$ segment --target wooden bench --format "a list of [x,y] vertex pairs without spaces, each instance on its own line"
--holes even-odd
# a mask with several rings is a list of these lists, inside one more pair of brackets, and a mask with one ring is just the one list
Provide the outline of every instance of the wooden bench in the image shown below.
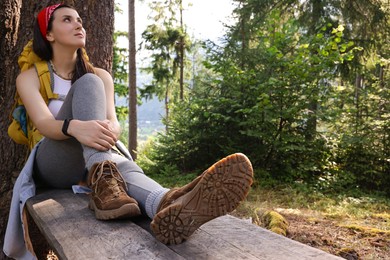
[[150,220],[143,217],[131,220],[109,221],[100,221],[95,219],[93,212],[88,209],[88,197],[83,194],[74,194],[69,190],[51,190],[38,195],[27,201],[27,208],[38,227],[60,259],[141,259],[145,260],[154,259],[280,259],[342,259],[335,256],[281,236],[243,220],[228,215],[217,218],[203,225],[185,242],[179,245],[166,246],[154,238],[149,229]]

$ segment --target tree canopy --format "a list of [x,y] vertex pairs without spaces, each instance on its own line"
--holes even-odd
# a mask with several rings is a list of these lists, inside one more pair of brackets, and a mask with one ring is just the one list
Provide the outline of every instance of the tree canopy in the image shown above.
[[[155,171],[175,170],[184,172],[202,168],[219,158],[233,152],[245,152],[253,163],[258,177],[284,181],[309,181],[325,186],[349,186],[383,190],[390,184],[389,83],[389,6],[383,1],[370,0],[364,1],[265,1],[239,0],[233,13],[236,23],[227,28],[223,44],[204,42],[205,54],[202,58],[202,68],[192,72],[193,84],[187,89],[184,102],[174,102],[170,107],[170,117],[166,124],[168,132],[159,134],[143,152],[141,162],[148,170]],[[170,78],[170,84],[174,85],[177,79]],[[161,69],[168,69],[167,65],[161,64]],[[160,79],[154,74],[154,80]]]

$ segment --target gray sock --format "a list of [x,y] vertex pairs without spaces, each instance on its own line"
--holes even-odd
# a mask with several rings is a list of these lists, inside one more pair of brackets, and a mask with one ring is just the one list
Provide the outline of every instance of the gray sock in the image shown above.
[[145,203],[145,207],[146,213],[150,218],[151,219],[153,219],[157,212],[158,207],[163,197],[169,190],[170,189],[163,188],[151,192],[148,196]]

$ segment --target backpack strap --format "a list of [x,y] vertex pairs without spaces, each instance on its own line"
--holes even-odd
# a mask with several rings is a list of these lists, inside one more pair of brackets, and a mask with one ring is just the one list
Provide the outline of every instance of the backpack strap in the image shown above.
[[54,80],[53,71],[48,61],[39,61],[34,64],[34,65],[37,72],[40,83],[40,93],[47,105],[51,99],[59,99],[59,95],[55,93],[53,93],[54,87]]
[[22,72],[31,68],[32,66],[33,68],[34,63],[41,61],[41,58],[33,52],[33,42],[31,39],[24,47],[22,52],[18,58],[18,64],[20,68],[21,72]]

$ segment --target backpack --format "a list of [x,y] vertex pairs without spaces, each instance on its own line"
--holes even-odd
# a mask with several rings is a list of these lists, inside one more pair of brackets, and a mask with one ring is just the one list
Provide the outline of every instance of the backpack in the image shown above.
[[[14,104],[10,116],[10,120],[11,122],[8,128],[8,134],[12,140],[19,144],[27,145],[30,151],[42,138],[42,136],[29,118],[22,101],[17,92],[15,93]],[[43,60],[33,52],[32,43],[31,39],[25,46],[21,54],[18,59],[18,64],[22,72],[29,69],[34,66],[37,72],[40,83],[40,93],[47,105],[51,99],[58,99],[58,94],[53,93],[53,72],[49,62]]]

